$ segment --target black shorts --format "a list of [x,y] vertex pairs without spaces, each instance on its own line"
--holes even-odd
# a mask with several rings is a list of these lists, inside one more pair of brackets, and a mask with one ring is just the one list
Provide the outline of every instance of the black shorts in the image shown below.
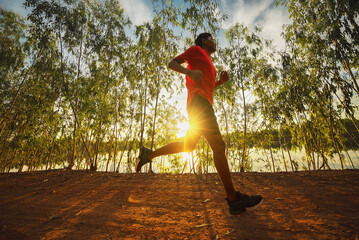
[[201,135],[211,135],[220,134],[220,132],[216,117],[214,113],[214,109],[208,100],[197,94],[196,93],[194,97],[188,106],[187,109],[189,120],[190,129],[191,133]]

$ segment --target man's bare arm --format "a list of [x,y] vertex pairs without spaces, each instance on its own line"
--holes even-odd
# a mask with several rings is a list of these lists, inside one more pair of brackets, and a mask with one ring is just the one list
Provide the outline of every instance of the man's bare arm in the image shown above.
[[198,70],[191,70],[183,67],[181,64],[183,64],[185,61],[178,59],[175,58],[171,60],[168,65],[168,68],[179,73],[187,75],[190,78],[196,82],[200,81],[202,78],[202,72]]

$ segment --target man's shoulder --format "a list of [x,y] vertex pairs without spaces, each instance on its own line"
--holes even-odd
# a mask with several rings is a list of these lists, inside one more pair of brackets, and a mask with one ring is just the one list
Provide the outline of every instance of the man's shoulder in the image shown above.
[[189,47],[186,51],[188,53],[193,53],[197,54],[199,53],[203,53],[204,49],[203,49],[199,46],[193,46]]
[[176,57],[176,58],[181,59],[187,61],[191,60],[192,59],[197,59],[198,57],[200,58],[205,55],[204,49],[203,49],[199,46],[191,46],[181,54]]
[[190,47],[186,50],[196,50],[197,51],[203,49],[199,46],[197,46],[195,45]]

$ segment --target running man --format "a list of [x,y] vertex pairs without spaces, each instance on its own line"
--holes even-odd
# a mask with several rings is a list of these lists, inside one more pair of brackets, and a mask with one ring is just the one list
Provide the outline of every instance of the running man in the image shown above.
[[[232,215],[236,215],[256,208],[262,203],[263,199],[260,195],[249,196],[234,189],[228,164],[225,152],[225,143],[222,138],[214,111],[212,106],[213,102],[213,93],[215,88],[230,80],[228,74],[225,70],[220,73],[220,79],[216,83],[216,70],[212,62],[210,55],[216,51],[216,44],[210,33],[202,33],[196,38],[195,43],[196,46],[192,46],[183,53],[171,60],[168,65],[170,69],[179,73],[186,75],[186,87],[188,91],[187,106],[190,128],[187,132],[184,141],[171,143],[153,151],[142,147],[135,169],[138,173],[144,164],[151,162],[154,158],[159,156],[183,152],[189,152],[193,151],[202,134],[206,139],[212,148],[215,166],[227,195],[226,199],[229,206],[229,210]],[[187,63],[187,68],[182,66],[183,63]]]

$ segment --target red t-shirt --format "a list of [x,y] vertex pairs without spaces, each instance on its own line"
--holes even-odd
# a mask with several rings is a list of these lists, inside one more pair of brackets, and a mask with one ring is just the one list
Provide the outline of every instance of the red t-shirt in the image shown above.
[[196,93],[208,100],[211,105],[213,104],[213,93],[215,86],[216,70],[209,55],[207,51],[198,46],[192,46],[183,53],[175,58],[178,59],[183,60],[188,63],[187,68],[191,70],[199,70],[202,72],[203,76],[200,82],[197,83],[193,80],[186,75],[186,87],[188,91],[187,106],[189,105]]

